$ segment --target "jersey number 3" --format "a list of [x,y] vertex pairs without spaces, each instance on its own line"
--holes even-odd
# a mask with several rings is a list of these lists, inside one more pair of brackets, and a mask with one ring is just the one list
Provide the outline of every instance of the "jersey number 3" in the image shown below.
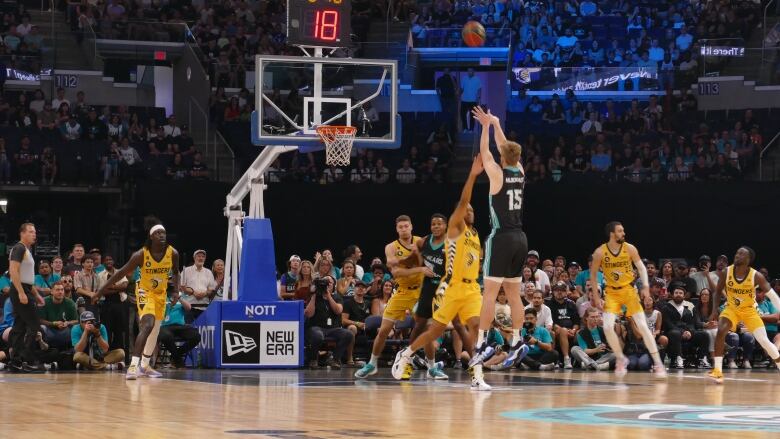
[[506,193],[509,199],[509,211],[521,210],[523,198],[522,197],[522,189],[515,189],[513,190],[508,190]]

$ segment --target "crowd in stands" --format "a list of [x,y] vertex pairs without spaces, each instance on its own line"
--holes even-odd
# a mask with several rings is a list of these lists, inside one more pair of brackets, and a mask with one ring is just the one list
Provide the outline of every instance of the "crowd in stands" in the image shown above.
[[[86,370],[122,369],[129,358],[138,328],[135,285],[140,276],[140,270],[117,283],[95,304],[92,299],[119,267],[113,257],[95,248],[87,252],[82,244],[75,244],[67,258],[57,257],[39,260],[34,284],[44,301],[37,309],[41,325],[36,353],[41,365],[48,369],[69,370],[75,368]],[[200,342],[200,334],[190,324],[212,300],[223,300],[224,261],[217,259],[212,261],[211,270],[205,266],[206,254],[205,250],[196,250],[193,255],[193,265],[183,268],[180,279],[180,299],[172,300],[169,296],[159,336],[159,349],[154,356],[158,361],[176,369],[184,367],[187,354]],[[0,364],[9,358],[9,339],[15,318],[12,304],[8,296],[11,287],[7,271],[0,279],[0,291],[2,295],[3,311],[0,327]],[[190,365],[197,363],[197,359],[191,357]],[[35,367],[31,372],[43,370]]]
[[209,178],[209,170],[186,127],[178,124],[174,114],[165,119],[161,109],[140,107],[93,105],[84,91],[78,91],[73,101],[67,98],[64,89],[58,88],[55,96],[48,97],[41,88],[33,92],[6,91],[0,99],[0,183],[29,185],[78,184],[113,186],[141,178],[179,180],[204,180]]
[[[304,300],[306,307],[306,331],[307,365],[313,368],[361,367],[368,354],[370,341],[375,335],[385,307],[395,291],[394,279],[380,257],[374,257],[365,270],[361,265],[362,253],[358,246],[349,246],[339,269],[329,249],[315,255],[313,262],[295,255],[291,256],[279,281],[279,297],[283,300]],[[552,259],[542,259],[537,251],[531,250],[523,270],[521,291],[525,312],[522,334],[530,349],[528,357],[518,366],[525,369],[544,370],[581,368],[587,370],[608,370],[615,367],[615,358],[606,343],[601,312],[591,304],[593,294],[603,294],[603,273],[597,273],[597,293],[590,289],[590,268],[559,255]],[[651,297],[643,301],[646,320],[670,369],[710,368],[718,322],[709,320],[713,305],[723,309],[725,303],[711,304],[712,292],[729,262],[728,256],[720,255],[714,260],[703,254],[691,267],[684,259],[645,260]],[[755,345],[754,337],[741,326],[727,336],[727,367],[749,369],[759,364],[774,367]],[[652,360],[633,321],[621,315],[615,326],[633,370],[650,370]],[[490,370],[501,370],[502,357],[507,351],[512,328],[511,313],[505,294],[502,290],[498,296],[494,323],[489,339],[500,353],[486,364]],[[470,358],[451,325],[444,337],[437,341],[437,359],[449,366],[462,367]],[[778,327],[780,312],[760,293],[757,297],[759,311],[766,325],[770,340],[780,346]],[[413,326],[412,315],[397,323],[384,357],[390,362],[394,355],[391,350],[403,345]],[[769,280],[768,270],[762,267],[760,272]],[[775,279],[774,288],[780,286],[780,279]]]
[[0,21],[0,92],[8,75],[7,68],[13,71],[17,70],[27,73],[39,73],[41,68],[40,56],[44,45],[44,36],[40,34],[38,26],[31,23],[31,19],[22,3],[12,6],[0,6],[0,13],[3,17]]

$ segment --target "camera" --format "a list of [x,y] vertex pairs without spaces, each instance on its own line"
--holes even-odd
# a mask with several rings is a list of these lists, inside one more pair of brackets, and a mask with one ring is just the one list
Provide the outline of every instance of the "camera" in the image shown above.
[[535,326],[533,323],[529,322],[524,322],[523,327],[525,330],[526,335],[522,338],[524,338],[524,343],[527,344],[532,337],[535,330]]
[[315,288],[315,293],[319,295],[323,295],[326,292],[329,285],[329,281],[328,278],[318,278],[313,281],[313,284]]

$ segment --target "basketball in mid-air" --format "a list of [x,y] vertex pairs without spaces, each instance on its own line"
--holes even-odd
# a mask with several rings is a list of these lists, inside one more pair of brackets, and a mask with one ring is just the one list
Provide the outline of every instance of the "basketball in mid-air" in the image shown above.
[[462,30],[462,36],[463,40],[467,46],[472,47],[479,47],[483,45],[485,41],[486,37],[486,33],[484,28],[479,22],[475,21],[468,21],[464,26]]

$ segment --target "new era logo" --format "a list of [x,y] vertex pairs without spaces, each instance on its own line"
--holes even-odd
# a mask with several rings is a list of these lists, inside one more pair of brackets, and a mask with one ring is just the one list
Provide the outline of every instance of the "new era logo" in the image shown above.
[[225,339],[227,354],[229,356],[233,356],[238,353],[248,353],[257,347],[257,343],[251,338],[233,331],[225,330]]
[[221,338],[222,342],[221,351],[222,364],[247,365],[256,365],[260,363],[261,355],[261,322],[223,321]]

